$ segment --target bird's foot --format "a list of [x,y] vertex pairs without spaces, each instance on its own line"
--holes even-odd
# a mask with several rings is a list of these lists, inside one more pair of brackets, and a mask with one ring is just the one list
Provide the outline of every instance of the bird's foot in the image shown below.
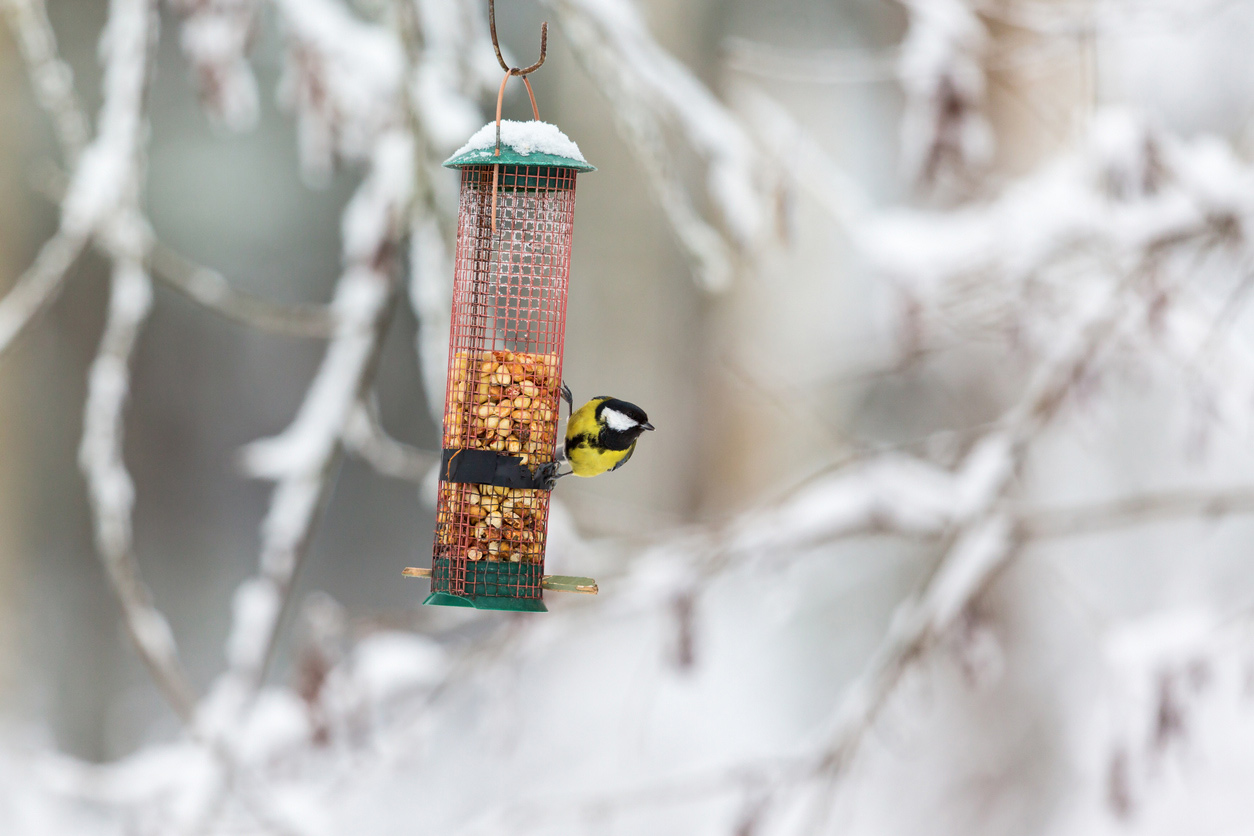
[[556,462],[548,462],[542,464],[536,469],[536,478],[542,481],[542,490],[552,491],[555,487],[557,480],[565,476],[570,475],[574,471],[559,472],[559,464]]
[[563,381],[561,392],[562,397],[566,402],[568,406],[568,414],[573,415],[573,395],[568,385]]

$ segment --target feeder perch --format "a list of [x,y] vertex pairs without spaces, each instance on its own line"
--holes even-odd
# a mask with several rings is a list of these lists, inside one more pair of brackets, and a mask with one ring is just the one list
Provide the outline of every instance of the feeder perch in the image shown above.
[[[594,169],[556,127],[539,122],[532,95],[534,122],[501,122],[499,97],[496,121],[485,126],[444,165],[461,171],[461,180],[441,469],[428,604],[517,611],[545,611],[542,589],[596,592],[594,580],[543,575],[552,473],[555,465],[576,175]],[[507,68],[504,82],[523,71]],[[405,570],[408,577],[425,577],[421,570]]]

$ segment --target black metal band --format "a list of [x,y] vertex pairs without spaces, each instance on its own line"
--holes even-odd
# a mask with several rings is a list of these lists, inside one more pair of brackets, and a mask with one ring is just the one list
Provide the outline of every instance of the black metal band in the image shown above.
[[444,449],[440,474],[441,480],[446,482],[480,484],[517,489],[552,490],[552,472],[557,469],[552,465],[541,465],[534,471],[520,463],[522,458],[485,450],[459,449]]

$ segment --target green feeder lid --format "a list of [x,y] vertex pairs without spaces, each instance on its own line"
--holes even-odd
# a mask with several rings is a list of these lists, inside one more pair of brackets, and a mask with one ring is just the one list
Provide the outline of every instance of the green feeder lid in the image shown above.
[[496,164],[518,166],[567,168],[582,172],[596,171],[595,167],[588,163],[575,143],[552,124],[537,121],[523,122],[502,119],[500,155],[496,156],[496,122],[490,122],[474,134],[467,143],[442,165],[451,168],[461,168]]

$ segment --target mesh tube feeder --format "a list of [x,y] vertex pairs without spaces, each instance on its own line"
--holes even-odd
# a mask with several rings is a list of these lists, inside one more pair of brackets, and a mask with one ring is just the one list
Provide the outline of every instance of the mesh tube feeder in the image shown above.
[[[501,122],[499,97],[496,121],[483,127],[445,166],[460,170],[461,179],[439,492],[431,570],[405,569],[409,577],[430,577],[431,593],[423,603],[511,611],[545,611],[542,589],[596,592],[591,579],[543,575],[552,474],[555,470],[569,271],[577,173],[595,170],[557,127],[540,122],[532,95],[534,122]],[[504,82],[523,71],[507,69]]]

